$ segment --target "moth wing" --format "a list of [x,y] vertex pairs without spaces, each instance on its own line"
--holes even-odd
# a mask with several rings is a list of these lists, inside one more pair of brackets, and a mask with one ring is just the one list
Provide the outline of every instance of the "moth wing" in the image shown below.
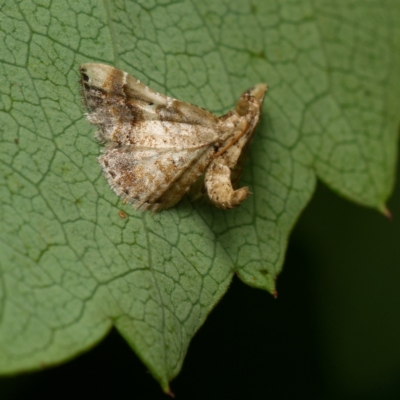
[[205,146],[210,146],[219,140],[219,131],[217,126],[213,129],[185,123],[179,123],[167,121],[159,121],[151,120],[149,121],[141,121],[119,127],[113,134],[113,140],[108,142],[111,147],[123,145],[152,148],[161,150],[176,149],[196,149]]
[[91,113],[88,117],[89,121],[96,124],[105,114],[113,118],[140,121],[158,120],[191,124],[212,127],[218,122],[218,118],[207,110],[159,93],[151,89],[138,80],[123,71],[104,64],[92,63],[80,65],[81,82],[84,100]]
[[170,149],[162,150],[158,149],[123,146],[106,150],[103,155],[98,158],[103,170],[104,174],[117,195],[125,198],[126,202],[133,204],[135,208],[143,210],[149,209],[155,211],[171,207],[179,201],[204,171],[209,164],[214,150],[208,146],[198,148],[174,150]]

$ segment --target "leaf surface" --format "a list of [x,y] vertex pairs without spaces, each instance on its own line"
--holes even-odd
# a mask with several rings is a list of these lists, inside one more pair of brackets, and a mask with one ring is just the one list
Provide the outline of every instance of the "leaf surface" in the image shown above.
[[[62,2],[25,0],[0,4],[0,222],[1,313],[0,336],[0,369],[4,374],[36,369],[68,359],[99,342],[114,324],[167,392],[169,381],[179,373],[189,342],[228,287],[234,272],[247,284],[275,293],[275,280],[282,267],[288,236],[295,222],[312,195],[318,177],[339,194],[355,202],[385,212],[385,203],[393,186],[400,99],[399,67],[400,32],[396,18],[400,11],[400,2],[331,0],[286,2],[272,1],[162,1]],[[259,82],[267,82],[270,87],[242,181],[251,188],[253,195],[237,209],[228,212],[184,199],[176,208],[156,215],[136,212],[120,201],[108,187],[96,159],[100,150],[94,139],[94,128],[84,120],[78,84],[78,66],[85,62],[103,62],[125,70],[158,91],[201,106],[219,115],[232,108],[241,92]]]

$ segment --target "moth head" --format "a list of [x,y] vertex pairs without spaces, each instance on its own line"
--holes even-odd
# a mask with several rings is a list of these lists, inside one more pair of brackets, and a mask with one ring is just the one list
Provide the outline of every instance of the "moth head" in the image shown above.
[[243,116],[248,113],[251,106],[250,103],[254,105],[255,101],[258,109],[262,106],[263,100],[268,87],[266,84],[258,84],[243,93],[238,101],[235,106],[235,111],[239,116]]
[[268,85],[266,84],[260,83],[249,89],[247,92],[248,93],[252,96],[261,104],[262,104],[263,100],[268,89]]
[[238,101],[235,106],[235,111],[241,116],[242,116],[246,115],[249,109],[249,103],[248,99],[241,97]]

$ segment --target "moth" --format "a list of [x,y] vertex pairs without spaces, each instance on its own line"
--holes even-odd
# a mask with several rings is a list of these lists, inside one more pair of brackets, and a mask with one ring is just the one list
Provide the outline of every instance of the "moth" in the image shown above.
[[150,210],[155,212],[172,207],[192,188],[191,192],[196,198],[206,194],[212,203],[223,209],[230,209],[237,206],[250,195],[248,187],[235,189],[242,167],[243,156],[259,120],[263,101],[267,88],[267,84],[258,84],[241,95],[234,109],[223,116],[219,117],[202,108],[158,93],[125,72],[107,65],[95,63],[88,63],[80,66],[82,94],[88,112],[85,116],[89,122],[99,126],[95,136],[97,140],[105,145],[102,155],[98,159],[107,180],[116,194],[139,210]]

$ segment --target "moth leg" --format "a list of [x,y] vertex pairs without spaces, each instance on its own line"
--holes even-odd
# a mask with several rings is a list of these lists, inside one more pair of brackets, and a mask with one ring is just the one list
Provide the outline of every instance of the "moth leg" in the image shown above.
[[215,160],[211,164],[207,170],[205,176],[205,185],[208,196],[213,204],[222,209],[230,209],[236,207],[251,194],[247,186],[236,190],[233,189],[231,181],[231,171],[229,167]]

